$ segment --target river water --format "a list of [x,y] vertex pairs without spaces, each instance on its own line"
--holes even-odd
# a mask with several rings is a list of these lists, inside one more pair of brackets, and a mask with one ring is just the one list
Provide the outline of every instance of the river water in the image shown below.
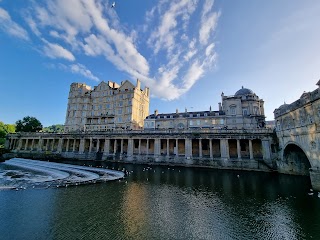
[[154,166],[108,163],[97,163],[87,162],[88,165],[101,165],[105,167],[119,169],[126,168],[130,173],[124,180],[63,188],[50,188],[18,190],[0,190],[0,239],[152,239],[320,239],[320,199],[317,194],[309,195],[311,186],[308,177],[280,175],[260,172],[233,171],[193,168]]

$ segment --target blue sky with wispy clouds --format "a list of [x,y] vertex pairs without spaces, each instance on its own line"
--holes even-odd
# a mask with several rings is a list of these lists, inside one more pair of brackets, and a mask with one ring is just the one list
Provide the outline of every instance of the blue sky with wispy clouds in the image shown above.
[[232,96],[242,85],[251,89],[264,99],[267,119],[273,119],[273,110],[284,102],[291,102],[298,98],[304,90],[309,91],[315,89],[315,84],[319,78],[320,54],[319,38],[320,2],[312,1],[282,0],[258,1],[163,0],[157,1],[135,0],[117,0],[115,8],[111,8],[112,1],[96,0],[52,0],[48,1],[0,0],[0,80],[3,103],[0,109],[0,120],[10,124],[27,115],[35,116],[46,126],[51,124],[64,123],[69,87],[72,82],[84,82],[92,86],[96,85],[101,81],[115,81],[119,83],[126,79],[134,82],[138,78],[151,89],[150,113],[157,109],[161,112],[174,112],[176,108],[180,110],[207,110],[211,106],[216,111],[221,92]]

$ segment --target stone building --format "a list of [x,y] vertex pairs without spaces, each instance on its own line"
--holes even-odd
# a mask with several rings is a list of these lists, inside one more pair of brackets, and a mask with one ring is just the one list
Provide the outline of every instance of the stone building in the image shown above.
[[223,104],[219,103],[219,110],[215,111],[210,110],[208,111],[200,111],[188,112],[186,109],[185,112],[179,113],[177,109],[176,113],[159,114],[157,110],[146,118],[144,122],[144,129],[187,129],[204,128],[219,129],[223,128],[228,129],[250,129],[265,128],[264,101],[257,96],[252,90],[243,87],[234,94],[236,95],[226,96],[222,92],[221,96]]
[[[320,190],[320,132],[320,80],[317,84],[318,88],[311,92],[304,92],[299,99],[290,104],[284,104],[274,110],[274,115],[276,123],[276,127],[275,128],[279,143],[278,149],[279,157],[279,161],[277,161],[278,168],[280,172],[293,174],[310,175],[314,188]],[[317,178],[317,180],[311,178]]]
[[92,88],[82,83],[72,83],[70,87],[67,110],[66,114],[65,129],[66,132],[84,131],[105,131],[119,129],[142,129],[145,117],[149,114],[149,88],[145,87],[144,91],[140,89],[140,82],[138,79],[135,87],[131,82],[126,80],[119,85],[117,83],[109,81],[107,83],[102,81],[99,85]]

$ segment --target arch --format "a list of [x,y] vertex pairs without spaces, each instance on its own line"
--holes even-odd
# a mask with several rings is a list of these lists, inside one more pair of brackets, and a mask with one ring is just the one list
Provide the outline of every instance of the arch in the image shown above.
[[311,166],[310,162],[307,156],[301,147],[297,144],[292,142],[288,142],[285,147],[283,151],[283,160],[285,164],[287,164],[288,169],[291,173],[301,175],[308,175],[309,177],[309,170]]

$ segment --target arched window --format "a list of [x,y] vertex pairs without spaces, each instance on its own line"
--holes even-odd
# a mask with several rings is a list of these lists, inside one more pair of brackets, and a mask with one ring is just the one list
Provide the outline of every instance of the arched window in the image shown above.
[[230,108],[230,114],[232,115],[236,115],[236,106],[235,105],[231,105]]

